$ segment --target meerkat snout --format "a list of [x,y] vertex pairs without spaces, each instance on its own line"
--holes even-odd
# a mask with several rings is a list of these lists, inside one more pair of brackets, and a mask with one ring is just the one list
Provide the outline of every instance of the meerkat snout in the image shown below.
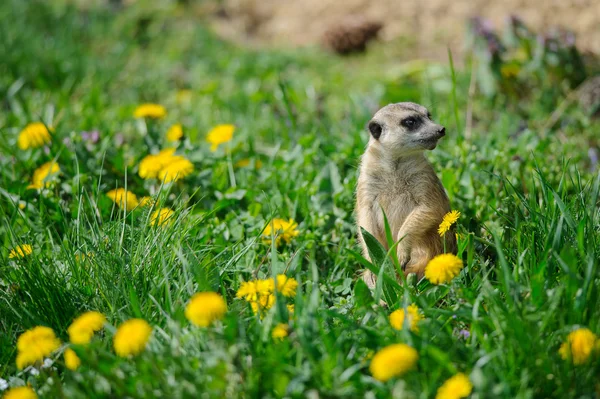
[[368,129],[371,135],[371,145],[378,146],[383,150],[400,156],[409,153],[427,150],[432,150],[437,146],[437,141],[445,135],[445,127],[436,123],[431,119],[431,115],[425,107],[412,103],[398,103],[388,105],[377,112],[368,124]]
[[[415,273],[421,277],[429,260],[444,252],[456,253],[456,238],[451,231],[440,237],[437,229],[445,214],[450,211],[449,199],[431,164],[425,158],[424,151],[434,149],[439,139],[446,135],[445,127],[434,122],[431,115],[425,107],[412,103],[398,103],[388,105],[378,111],[367,125],[370,136],[368,146],[361,160],[356,199],[356,213],[359,237],[365,258],[369,259],[369,250],[362,236],[361,229],[366,230],[380,242],[386,250],[390,249],[384,221],[384,214],[390,228],[398,261],[405,273]],[[375,285],[375,275],[367,270],[362,277],[372,289]]]

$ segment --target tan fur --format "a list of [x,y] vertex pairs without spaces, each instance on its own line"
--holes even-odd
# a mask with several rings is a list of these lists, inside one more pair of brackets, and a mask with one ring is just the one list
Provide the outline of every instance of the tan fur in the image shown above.
[[[364,257],[370,258],[360,230],[360,226],[373,235],[388,250],[382,208],[386,215],[395,241],[402,239],[397,246],[396,254],[405,274],[414,273],[421,277],[429,260],[435,256],[444,252],[444,242],[437,232],[438,227],[446,213],[450,211],[449,200],[441,183],[430,164],[424,156],[424,151],[434,149],[438,139],[444,135],[443,127],[432,122],[425,107],[412,103],[399,103],[388,105],[377,112],[370,123],[375,123],[382,127],[381,136],[377,139],[371,135],[366,151],[361,159],[360,172],[357,188],[356,209],[357,223],[359,227],[359,239],[362,245]],[[446,252],[456,252],[456,241],[453,231],[445,235]],[[407,128],[400,123],[410,117],[420,120],[419,128]],[[371,287],[375,287],[375,276],[369,271],[364,272],[363,279]]]

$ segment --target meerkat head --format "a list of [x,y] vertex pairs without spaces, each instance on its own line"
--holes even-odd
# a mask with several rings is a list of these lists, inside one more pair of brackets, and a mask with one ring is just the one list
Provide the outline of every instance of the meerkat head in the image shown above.
[[431,115],[425,107],[414,103],[405,102],[388,105],[379,110],[368,124],[368,129],[371,135],[370,145],[376,145],[389,154],[395,156],[400,156],[421,151],[432,150],[436,147],[438,140],[445,135],[445,128],[431,120]]

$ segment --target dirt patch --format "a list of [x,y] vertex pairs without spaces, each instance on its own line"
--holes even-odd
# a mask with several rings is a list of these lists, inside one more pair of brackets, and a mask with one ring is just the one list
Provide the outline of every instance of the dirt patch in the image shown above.
[[462,51],[466,22],[470,17],[479,16],[489,19],[496,28],[501,28],[509,15],[517,15],[536,31],[543,32],[554,26],[563,27],[576,32],[578,45],[582,50],[600,53],[600,0],[507,0],[495,2],[487,0],[334,0],[222,0],[220,7],[214,7],[219,16],[214,24],[217,32],[228,39],[257,45],[276,46],[302,46],[320,43],[326,30],[348,18],[362,17],[384,24],[379,36],[384,40],[392,40],[402,37],[407,38],[414,42],[415,58],[445,58],[447,45],[454,51]]

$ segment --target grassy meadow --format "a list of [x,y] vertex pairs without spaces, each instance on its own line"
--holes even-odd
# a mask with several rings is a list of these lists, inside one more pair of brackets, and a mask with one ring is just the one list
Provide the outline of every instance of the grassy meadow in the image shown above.
[[[172,2],[141,2],[121,8],[105,5],[76,8],[65,1],[7,0],[0,3],[0,389],[29,385],[41,398],[358,397],[434,398],[445,381],[461,372],[468,377],[472,398],[598,397],[600,365],[600,176],[590,148],[598,144],[600,125],[572,100],[566,64],[517,59],[496,69],[495,57],[476,57],[449,56],[445,64],[411,59],[410,42],[375,43],[366,54],[340,57],[320,49],[254,49],[222,41],[213,34],[196,7]],[[409,276],[403,284],[396,283],[394,262],[377,243],[370,242],[372,265],[361,256],[353,212],[358,163],[369,136],[364,125],[380,106],[399,101],[415,101],[428,107],[436,121],[446,126],[447,135],[428,157],[443,182],[454,209],[462,213],[455,225],[464,268],[454,280],[438,285]],[[419,358],[409,370],[386,380],[374,378],[369,364],[381,349],[400,342],[414,348]],[[19,364],[18,336],[37,326],[50,327],[61,343],[42,361]],[[148,341],[134,356],[120,356],[114,342],[118,326],[128,319],[144,319],[153,330]],[[205,327],[192,322],[185,308],[197,292],[218,292],[228,308]],[[69,325],[85,311],[99,311],[107,320],[86,345],[70,343]],[[185,173],[148,172],[141,163],[146,157],[172,147]],[[251,280],[273,281],[279,285],[265,303],[252,302],[238,292]],[[18,139],[27,125],[39,121],[51,140],[39,147]],[[595,334],[587,347],[563,351],[571,332],[585,328]],[[394,329],[388,315],[415,304],[418,309],[414,329],[409,318]],[[232,140],[211,145],[206,136],[219,125],[234,125]],[[133,116],[139,105],[159,103],[167,113],[159,118]],[[358,276],[367,267],[381,276],[373,293]],[[73,350],[81,364],[77,368],[64,359],[66,350]],[[280,274],[299,284],[291,289],[279,287]],[[130,192],[125,207],[117,188]],[[270,223],[275,219],[287,227],[283,233]],[[34,174],[45,163],[50,173]]]

